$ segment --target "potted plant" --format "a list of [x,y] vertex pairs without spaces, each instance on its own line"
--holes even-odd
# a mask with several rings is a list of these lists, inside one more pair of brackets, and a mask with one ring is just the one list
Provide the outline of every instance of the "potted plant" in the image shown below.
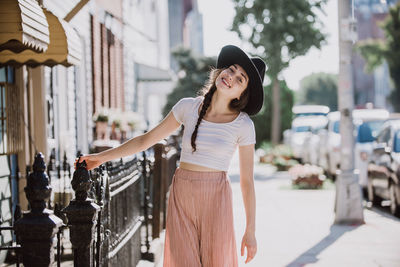
[[120,135],[121,121],[117,119],[114,119],[111,126],[111,132],[110,139],[113,140],[120,140]]
[[96,124],[96,134],[97,138],[95,139],[104,139],[107,137],[107,133],[109,117],[106,111],[107,110],[100,110],[99,112],[94,115],[93,119]]

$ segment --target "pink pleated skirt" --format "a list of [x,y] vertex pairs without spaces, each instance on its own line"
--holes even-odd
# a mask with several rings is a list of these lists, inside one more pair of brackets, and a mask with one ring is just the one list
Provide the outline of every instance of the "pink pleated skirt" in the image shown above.
[[237,267],[238,263],[234,230],[232,206],[232,191],[228,175],[225,171],[215,172],[201,172],[177,168],[171,185],[167,211],[165,244],[164,251],[164,267]]

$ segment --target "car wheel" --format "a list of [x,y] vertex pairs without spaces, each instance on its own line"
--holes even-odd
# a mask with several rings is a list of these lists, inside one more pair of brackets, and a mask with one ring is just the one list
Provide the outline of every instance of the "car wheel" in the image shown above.
[[367,193],[368,201],[372,203],[373,205],[380,206],[381,204],[380,198],[375,195],[374,190],[372,184],[372,180],[371,182],[369,178],[367,185]]
[[396,195],[395,184],[391,183],[389,187],[390,202],[391,202],[390,206],[390,210],[393,215],[398,216],[400,215],[400,210],[399,203],[397,203]]

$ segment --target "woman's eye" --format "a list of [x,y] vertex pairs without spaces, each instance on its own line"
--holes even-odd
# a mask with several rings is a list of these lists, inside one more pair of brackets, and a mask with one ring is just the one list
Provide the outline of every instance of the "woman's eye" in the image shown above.
[[230,68],[229,67],[229,71],[233,72],[234,71]]
[[241,82],[239,83],[242,83],[242,79],[241,78],[237,79]]

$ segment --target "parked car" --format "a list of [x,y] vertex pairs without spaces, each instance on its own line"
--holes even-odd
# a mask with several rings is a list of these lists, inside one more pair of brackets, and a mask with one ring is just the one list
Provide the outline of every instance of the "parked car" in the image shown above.
[[[353,111],[354,135],[355,140],[354,155],[354,161],[355,167],[359,172],[359,182],[362,187],[365,194],[366,194],[367,180],[367,166],[368,160],[372,152],[372,144],[384,122],[388,119],[389,115],[388,111],[384,109],[357,109]],[[322,151],[320,155],[320,164],[333,179],[340,168],[340,148],[341,144],[340,127],[340,112],[332,112],[328,114],[328,132],[324,147],[326,147],[326,152]]]
[[295,118],[292,122],[292,125],[290,137],[290,146],[292,150],[294,157],[300,161],[304,161],[307,152],[305,151],[304,144],[305,142],[312,134],[313,129],[318,129],[322,127],[326,124],[326,116],[322,115],[315,116],[303,116]]
[[354,153],[355,151],[354,158],[355,169],[357,169],[359,173],[359,183],[362,188],[364,196],[366,197],[367,191],[367,167],[369,159],[371,156],[373,148],[373,143],[379,132],[383,124],[389,117],[389,112],[384,109],[361,109],[353,111],[353,116],[356,133]]
[[283,140],[284,144],[288,145],[292,149],[293,155],[295,158],[301,161],[303,157],[303,147],[305,139],[309,136],[311,131],[312,131],[313,119],[318,118],[325,117],[329,111],[329,107],[324,105],[297,105],[292,107],[292,111],[295,117],[292,122],[292,128],[284,131],[283,136]]
[[295,118],[305,116],[326,116],[329,112],[330,110],[328,106],[322,105],[297,105],[292,107],[292,111],[295,117]]
[[322,116],[319,118],[319,122],[312,126],[311,130],[311,134],[307,136],[303,145],[303,158],[302,158],[305,163],[309,163],[313,165],[318,165],[319,163],[320,152],[321,142],[322,139],[324,134],[327,130],[328,120],[326,116]]
[[399,216],[400,214],[400,181],[399,183],[400,175],[400,120],[388,120],[383,126],[376,139],[371,157],[367,167],[367,175],[368,179],[367,182],[368,200],[375,204],[380,204],[381,200],[390,200],[390,210],[392,214]]
[[328,121],[327,132],[321,141],[320,158],[319,162],[320,166],[324,169],[327,174],[332,177],[335,177],[337,171],[340,167],[340,149],[341,139],[339,130],[340,120],[340,112],[336,111],[334,112],[330,112],[327,116]]

